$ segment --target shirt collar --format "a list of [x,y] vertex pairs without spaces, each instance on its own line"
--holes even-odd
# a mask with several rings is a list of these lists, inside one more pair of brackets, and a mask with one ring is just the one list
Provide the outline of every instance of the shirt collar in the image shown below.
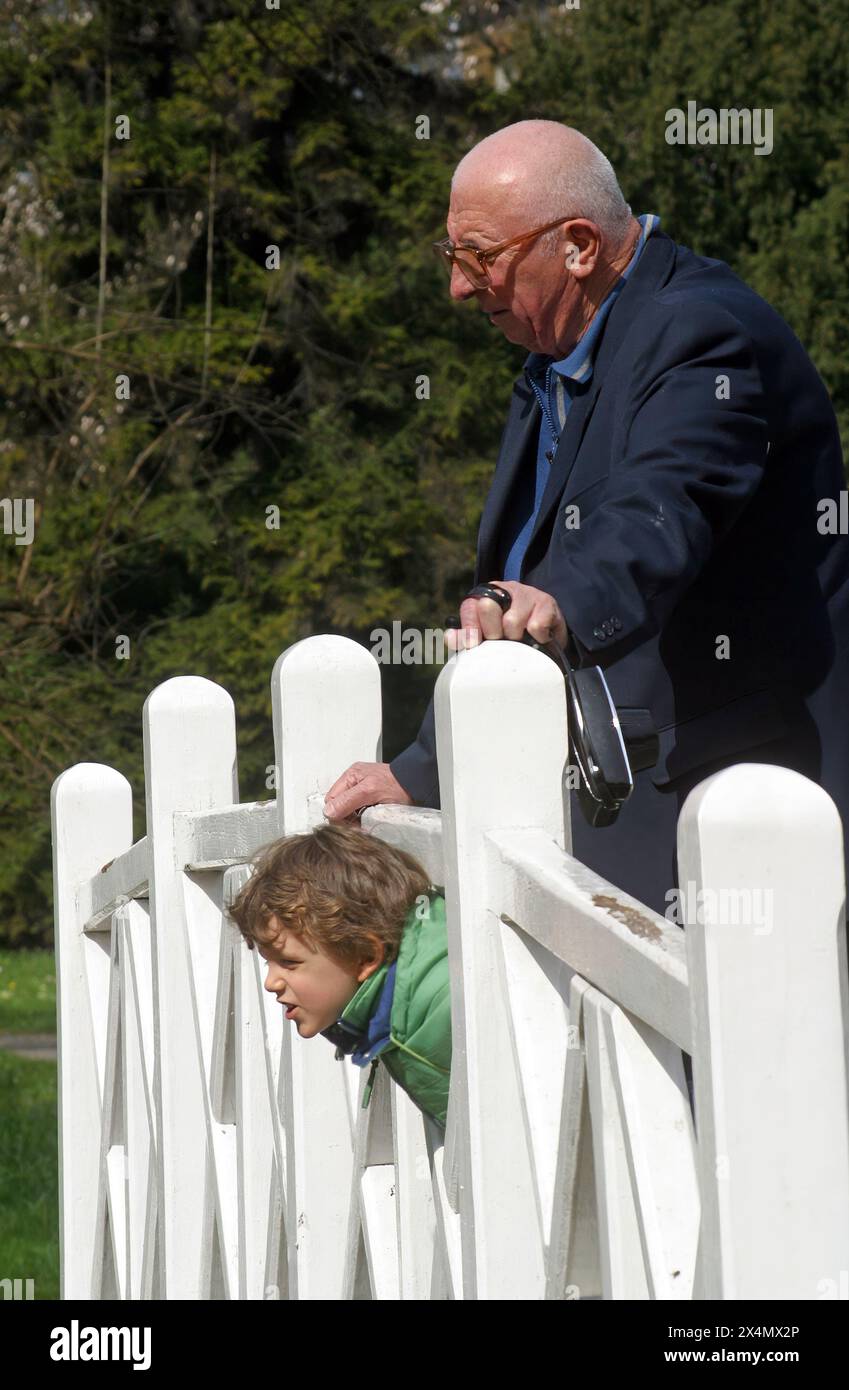
[[525,363],[526,374],[536,377],[541,383],[545,382],[549,366],[558,373],[582,384],[592,377],[595,352],[603,325],[616,298],[634,269],[649,237],[660,228],[660,216],[648,212],[636,218],[642,229],[640,237],[630,260],[617,281],[606,296],[582,338],[564,358],[556,361],[549,355],[535,352],[530,353]]

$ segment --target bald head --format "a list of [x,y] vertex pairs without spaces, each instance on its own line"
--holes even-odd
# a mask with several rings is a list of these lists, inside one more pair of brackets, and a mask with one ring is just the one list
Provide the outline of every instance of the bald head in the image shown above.
[[[476,202],[484,194],[488,201],[494,195],[515,227],[540,225],[560,217],[585,217],[599,226],[611,251],[615,251],[627,237],[634,218],[620,190],[613,168],[599,149],[578,130],[557,122],[545,120],[524,120],[500,129],[476,144],[457,165],[452,180],[452,202]],[[558,234],[556,229],[541,239],[543,249],[556,250]]]

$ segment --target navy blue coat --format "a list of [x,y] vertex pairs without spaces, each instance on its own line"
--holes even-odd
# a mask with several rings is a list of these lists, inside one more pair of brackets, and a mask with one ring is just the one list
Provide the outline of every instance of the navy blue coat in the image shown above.
[[[636,774],[634,791],[613,826],[590,829],[572,792],[573,854],[615,884],[663,913],[677,884],[676,835],[678,813],[689,790],[714,771],[739,761],[770,762],[796,769],[825,787],[849,827],[849,535],[825,533],[819,502],[830,497],[838,509],[845,484],[836,418],[824,384],[796,336],[776,311],[720,261],[703,257],[658,231],[649,239],[602,332],[592,377],[569,411],[521,571],[521,581],[554,595],[567,621],[573,664],[602,666],[617,706],[649,711],[662,741],[658,765]],[[523,374],[517,379],[478,538],[475,583],[499,578],[509,538],[508,518],[517,475],[535,465],[540,410]],[[389,765],[416,804],[440,807],[432,699],[416,740]],[[578,506],[579,528],[566,525],[572,503]],[[726,637],[730,659],[716,659]]]

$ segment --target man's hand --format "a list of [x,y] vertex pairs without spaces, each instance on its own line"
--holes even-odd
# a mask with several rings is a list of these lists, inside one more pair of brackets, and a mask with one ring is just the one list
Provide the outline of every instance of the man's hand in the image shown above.
[[506,638],[520,641],[526,631],[538,642],[544,643],[553,639],[564,649],[568,640],[568,629],[562,613],[555,599],[546,592],[519,582],[493,579],[488,582],[506,590],[512,597],[511,607],[504,613],[496,601],[490,598],[464,599],[460,609],[461,629],[447,629],[444,634],[445,646],[454,652],[465,647],[476,646],[481,640]]
[[413,804],[413,799],[397,781],[386,763],[356,762],[345,771],[328,790],[324,802],[325,816],[332,821],[348,821],[357,825],[360,819],[354,814],[366,807],[382,803],[403,804]]

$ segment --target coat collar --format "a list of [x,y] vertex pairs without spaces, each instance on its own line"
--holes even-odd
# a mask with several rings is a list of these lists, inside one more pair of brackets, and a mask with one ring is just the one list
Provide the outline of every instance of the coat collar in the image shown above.
[[339,1017],[354,1027],[365,1031],[383,988],[390,962],[384,961],[359,987]]
[[614,284],[610,288],[590,323],[586,332],[564,357],[556,361],[549,355],[532,351],[524,365],[526,374],[535,376],[541,386],[545,388],[549,366],[560,376],[567,376],[578,385],[588,382],[593,375],[596,346],[602,335],[603,329],[613,307],[628,281],[635,273],[648,239],[660,230],[660,219],[657,214],[647,213],[637,219],[642,230],[633,254]]
[[[609,369],[618,349],[647,299],[666,283],[675,267],[676,244],[667,234],[657,230],[647,241],[638,263],[612,307],[596,356],[592,379],[585,393],[575,397],[570,407],[532,533],[525,553],[529,555],[535,539],[562,495],[582,438]],[[495,472],[480,522],[474,585],[496,576],[497,556],[495,543],[515,480],[524,462],[530,443],[536,439],[540,408],[535,394],[526,379],[524,369],[515,382],[509,413]]]
[[[346,1006],[339,1018],[354,1028],[358,1028],[365,1032],[371,1017],[378,1004],[388,972],[393,962],[385,960],[359,987]],[[395,959],[400,961],[401,951],[401,944],[404,940],[404,933],[416,920],[417,899],[410,907],[405,917],[399,949]],[[431,886],[427,892],[431,899],[438,895],[435,888]]]

